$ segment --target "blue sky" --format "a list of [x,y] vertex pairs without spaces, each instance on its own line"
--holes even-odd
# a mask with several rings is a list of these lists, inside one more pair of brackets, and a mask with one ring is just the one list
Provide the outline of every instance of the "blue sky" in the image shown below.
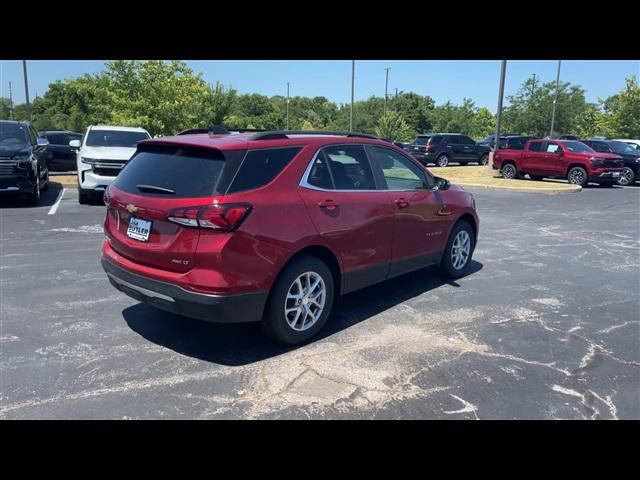
[[[388,94],[394,94],[397,87],[400,91],[411,91],[433,97],[438,105],[450,100],[459,104],[464,97],[470,98],[479,106],[485,106],[496,111],[500,62],[479,60],[461,61],[373,61],[361,60],[356,62],[355,100],[384,95],[385,68],[390,66]],[[339,103],[348,103],[350,99],[351,77],[351,61],[246,61],[187,61],[194,71],[203,73],[205,80],[212,83],[219,81],[226,85],[230,85],[241,93],[260,93],[266,95],[286,95],[286,83],[290,82],[290,95],[322,96]],[[586,89],[587,101],[594,101],[614,94],[624,86],[624,79],[633,73],[640,79],[640,60],[623,61],[562,61],[561,80],[579,84]],[[30,97],[43,94],[52,81],[101,71],[105,65],[100,61],[48,61],[28,61],[28,72]],[[557,61],[508,61],[504,96],[512,95],[524,80],[534,73],[544,82],[555,80]],[[14,103],[23,103],[25,98],[21,61],[0,60],[0,96],[8,98],[8,81],[12,82]]]

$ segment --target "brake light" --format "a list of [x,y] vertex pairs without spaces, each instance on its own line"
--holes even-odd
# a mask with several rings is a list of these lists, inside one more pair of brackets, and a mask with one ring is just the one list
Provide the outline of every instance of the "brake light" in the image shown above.
[[428,144],[426,148],[427,152],[431,152],[435,151],[436,147],[434,144]]
[[252,208],[251,204],[241,203],[235,204],[218,204],[177,208],[170,211],[167,218],[171,222],[186,226],[200,228],[212,229],[220,231],[232,231],[238,228],[248,215]]

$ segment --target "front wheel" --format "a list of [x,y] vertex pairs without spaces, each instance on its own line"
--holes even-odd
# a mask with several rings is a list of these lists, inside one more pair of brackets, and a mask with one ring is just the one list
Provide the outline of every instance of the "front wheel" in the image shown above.
[[632,185],[635,181],[636,176],[635,175],[634,171],[630,168],[628,167],[624,167],[621,175],[617,182],[619,185],[624,186]]
[[39,171],[36,175],[34,184],[33,189],[30,195],[29,199],[31,204],[35,205],[39,204],[40,200],[41,190],[40,178]]
[[475,246],[475,232],[471,225],[466,221],[462,220],[457,223],[450,234],[444,253],[438,268],[442,275],[449,278],[458,278],[467,274],[470,266],[472,256]]
[[49,169],[47,169],[45,180],[46,183],[42,189],[42,191],[48,191],[50,186]]
[[581,185],[579,186],[585,187],[588,182],[588,178],[587,173],[585,169],[581,167],[574,167],[569,170],[568,175],[568,179],[569,183],[576,185]]
[[334,298],[334,282],[331,272],[325,263],[316,257],[304,255],[298,258],[285,269],[276,280],[269,299],[261,325],[266,335],[279,342],[292,345],[307,341],[317,334],[323,327],[327,321],[332,309]]
[[489,160],[489,156],[488,154],[484,154],[480,157],[479,164],[480,165],[487,165]]

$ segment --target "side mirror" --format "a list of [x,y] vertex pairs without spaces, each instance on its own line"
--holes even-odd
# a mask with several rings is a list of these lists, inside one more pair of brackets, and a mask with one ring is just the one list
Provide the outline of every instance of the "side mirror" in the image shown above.
[[434,184],[432,188],[433,191],[443,190],[447,190],[450,186],[450,182],[447,180],[443,178],[439,177],[435,177],[434,180]]
[[79,140],[75,139],[77,140],[72,140],[69,142],[69,146],[75,148],[80,148],[80,140]]
[[50,142],[47,139],[43,138],[37,138],[37,146],[42,147],[48,146]]

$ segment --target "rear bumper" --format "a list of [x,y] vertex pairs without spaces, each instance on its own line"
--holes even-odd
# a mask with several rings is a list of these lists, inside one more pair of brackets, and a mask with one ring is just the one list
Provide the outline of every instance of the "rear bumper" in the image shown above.
[[118,290],[139,301],[173,313],[207,321],[223,323],[240,323],[253,322],[261,320],[268,293],[264,291],[260,291],[231,295],[217,295],[192,292],[178,286],[138,275],[130,272],[102,257],[101,263],[112,285]]
[[429,153],[413,151],[410,150],[408,153],[409,153],[418,160],[423,163],[435,163],[435,157],[433,154]]

